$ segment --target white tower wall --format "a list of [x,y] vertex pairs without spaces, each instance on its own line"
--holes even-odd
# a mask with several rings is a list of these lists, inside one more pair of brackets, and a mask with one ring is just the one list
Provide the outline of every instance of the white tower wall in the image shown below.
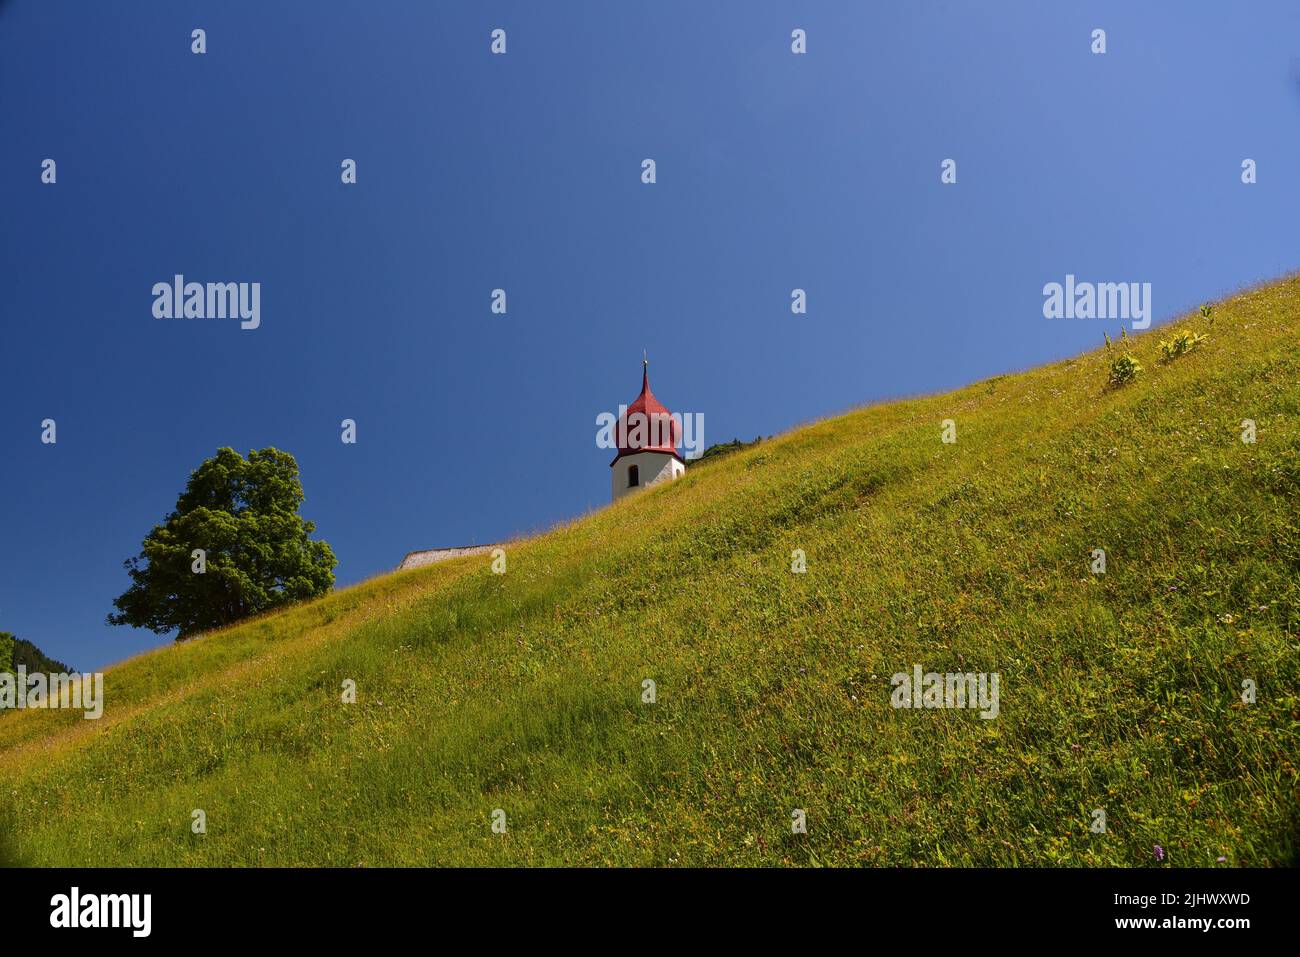
[[[665,481],[673,480],[684,474],[685,467],[679,459],[667,453],[652,451],[643,451],[623,456],[617,459],[611,468],[612,500],[616,500],[631,492]],[[629,484],[631,466],[636,466],[638,473],[638,484],[634,486]]]

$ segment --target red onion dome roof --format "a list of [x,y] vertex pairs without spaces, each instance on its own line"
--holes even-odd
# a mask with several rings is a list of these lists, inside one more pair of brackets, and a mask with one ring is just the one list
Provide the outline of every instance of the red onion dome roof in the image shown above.
[[681,443],[681,424],[671,417],[671,413],[651,391],[648,380],[648,361],[643,361],[643,381],[640,394],[627,408],[625,413],[618,421],[616,435],[618,451],[614,461],[623,456],[640,452],[658,452],[670,454],[682,461],[675,447]]

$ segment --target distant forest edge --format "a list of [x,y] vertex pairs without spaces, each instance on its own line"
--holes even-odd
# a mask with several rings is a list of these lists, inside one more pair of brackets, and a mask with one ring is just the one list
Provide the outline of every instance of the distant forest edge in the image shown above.
[[760,436],[748,443],[742,442],[737,438],[727,443],[720,443],[709,446],[698,458],[688,460],[692,466],[719,458],[734,452],[749,448],[762,442],[764,438]]
[[9,632],[0,632],[0,672],[16,672],[19,667],[24,667],[28,673],[69,673],[73,670],[68,665],[48,657],[30,641],[17,638]]

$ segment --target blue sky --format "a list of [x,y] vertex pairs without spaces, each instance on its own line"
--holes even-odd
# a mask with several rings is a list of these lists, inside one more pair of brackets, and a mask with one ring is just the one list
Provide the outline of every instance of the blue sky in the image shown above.
[[[173,506],[191,470],[219,447],[287,449],[301,463],[308,516],[338,553],[340,585],[392,569],[409,549],[499,540],[606,504],[610,453],[595,446],[596,416],[636,397],[644,347],[655,392],[674,411],[704,413],[706,442],[770,435],[869,401],[940,390],[1094,348],[1119,322],[1044,319],[1042,285],[1065,278],[1151,282],[1157,323],[1205,300],[1299,267],[1300,4],[955,2],[699,3],[46,3],[0,0],[0,626],[87,670],[169,640],[103,623],[127,580],[121,564]],[[154,319],[150,288],[179,272],[191,280],[261,282],[262,325]],[[807,289],[808,315],[790,314],[791,289]],[[507,290],[507,315],[489,313],[491,289]],[[358,421],[357,445],[340,442],[341,419]],[[358,161],[358,184],[340,183],[342,159]],[[792,29],[807,30],[808,54],[790,53]],[[1240,183],[1242,159],[1257,160],[1258,184]],[[58,444],[40,444],[44,418],[58,421]],[[491,55],[489,33],[507,30],[507,54]],[[958,161],[956,185],[939,183],[944,158]],[[193,28],[207,30],[207,54],[190,53]],[[657,161],[657,184],[640,183],[642,159]],[[57,184],[40,183],[43,159],[57,160]],[[1090,52],[1092,29],[1106,29],[1107,53]]]

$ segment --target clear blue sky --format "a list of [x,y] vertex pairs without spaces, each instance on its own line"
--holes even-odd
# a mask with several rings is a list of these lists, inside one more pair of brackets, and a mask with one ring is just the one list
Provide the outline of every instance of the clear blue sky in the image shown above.
[[[704,413],[707,442],[767,435],[873,400],[946,389],[1093,348],[1120,323],[1042,318],[1043,284],[1065,278],[1152,282],[1156,322],[1239,286],[1300,267],[1300,3],[1166,2],[472,3],[0,2],[0,625],[79,668],[95,668],[169,639],[103,623],[127,580],[121,564],[173,506],[190,471],[219,447],[287,449],[298,458],[307,495],[304,511],[338,555],[340,585],[393,568],[409,549],[497,540],[577,515],[608,501],[610,453],[595,446],[595,416],[635,397],[645,347],[656,393],[672,410]],[[193,280],[262,282],[262,325],[153,319],[151,287],[178,272]],[[791,316],[790,290],[807,289],[809,314]],[[508,54],[489,54],[492,28],[507,29]],[[507,289],[508,315],[488,312],[494,287]],[[358,160],[358,185],[340,184],[342,159]],[[58,421],[58,445],[40,444],[42,419]],[[1241,185],[1240,162],[1257,160],[1259,184]],[[358,421],[358,444],[340,443],[341,419]],[[958,160],[957,185],[939,183],[944,158]],[[808,31],[808,54],[789,52],[794,27]],[[207,29],[207,54],[190,53],[192,28]],[[640,162],[655,158],[659,182],[642,186]],[[1107,54],[1089,52],[1094,27],[1107,30]],[[57,184],[39,182],[44,158],[57,160]]]

